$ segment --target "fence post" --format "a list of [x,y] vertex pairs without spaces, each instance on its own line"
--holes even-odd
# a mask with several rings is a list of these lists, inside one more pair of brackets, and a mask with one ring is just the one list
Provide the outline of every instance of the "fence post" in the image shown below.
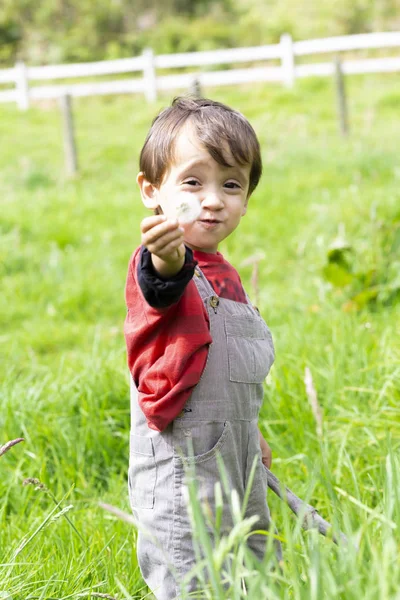
[[145,88],[144,92],[147,102],[155,102],[157,99],[157,89],[156,74],[154,56],[154,51],[150,48],[144,49],[144,50],[142,55],[145,61],[145,64],[143,69],[143,73]]
[[189,93],[196,98],[200,98],[202,97],[202,93],[201,86],[199,78],[195,77],[192,82],[189,88]]
[[63,126],[63,137],[65,160],[65,165],[67,176],[72,177],[76,175],[78,170],[77,155],[74,131],[74,127],[71,100],[71,95],[65,94],[59,98],[60,106],[62,114]]
[[291,34],[282,34],[280,39],[281,51],[281,59],[282,79],[285,86],[290,88],[293,87],[295,79],[295,66],[293,44],[293,40]]
[[20,61],[16,63],[15,68],[16,77],[15,80],[16,84],[17,100],[17,104],[20,110],[27,110],[30,104],[29,97],[29,85],[27,68],[24,62]]
[[339,121],[340,131],[345,138],[349,133],[348,114],[346,92],[344,77],[340,58],[337,55],[334,60],[334,69],[336,89],[337,109]]

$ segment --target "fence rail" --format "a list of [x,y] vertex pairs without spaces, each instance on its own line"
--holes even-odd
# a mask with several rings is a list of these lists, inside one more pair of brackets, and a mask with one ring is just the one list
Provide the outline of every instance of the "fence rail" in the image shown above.
[[[319,54],[326,54],[369,49],[390,48],[400,48],[400,32],[383,32],[298,41],[294,42],[289,34],[283,34],[279,44],[261,46],[175,54],[154,55],[151,49],[145,50],[141,56],[107,61],[30,67],[19,61],[14,68],[0,70],[0,84],[14,83],[14,89],[0,90],[0,102],[16,102],[20,109],[28,109],[31,100],[57,98],[67,94],[71,96],[83,96],[131,93],[143,93],[148,101],[155,101],[159,90],[187,89],[196,78],[202,86],[216,86],[267,81],[280,82],[289,87],[293,86],[296,78],[315,76],[331,76],[335,68],[333,62],[327,62],[296,65],[296,57]],[[400,56],[397,57],[343,60],[343,73],[348,74],[400,72]],[[242,62],[249,63],[279,59],[281,65],[253,67],[248,68],[160,75],[157,70],[235,64]],[[31,85],[32,81],[49,81],[141,72],[142,77],[107,81],[80,83],[67,83],[48,85]]]

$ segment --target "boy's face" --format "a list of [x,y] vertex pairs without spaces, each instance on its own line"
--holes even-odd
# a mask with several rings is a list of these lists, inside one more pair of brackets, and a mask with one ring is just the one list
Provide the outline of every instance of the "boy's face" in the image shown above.
[[192,223],[183,225],[185,243],[194,250],[215,253],[220,242],[230,235],[238,225],[247,208],[250,171],[250,165],[239,165],[235,163],[227,148],[226,161],[234,167],[225,167],[214,160],[204,146],[199,142],[192,126],[188,122],[182,129],[175,142],[174,155],[174,162],[164,177],[163,181],[158,190],[154,190],[156,199],[164,205],[176,201],[178,194],[183,191],[194,195],[201,205],[201,212],[197,220]]

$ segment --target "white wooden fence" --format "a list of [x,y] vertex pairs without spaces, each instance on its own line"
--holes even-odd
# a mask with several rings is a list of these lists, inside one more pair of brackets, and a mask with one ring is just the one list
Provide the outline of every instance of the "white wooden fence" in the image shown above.
[[[279,44],[242,48],[175,54],[155,55],[151,49],[145,50],[141,56],[110,61],[30,67],[20,62],[13,68],[0,70],[0,84],[14,83],[14,89],[0,90],[0,102],[16,102],[21,110],[28,109],[31,100],[57,98],[64,95],[77,96],[130,93],[143,93],[149,102],[156,100],[158,90],[188,89],[196,78],[203,87],[270,81],[281,82],[287,86],[292,87],[296,78],[312,76],[331,76],[334,70],[333,61],[296,65],[296,57],[365,49],[400,48],[400,32],[383,32],[318,39],[294,42],[289,34],[282,34]],[[400,56],[394,57],[345,60],[342,71],[346,74],[390,72],[400,71]],[[263,66],[239,69],[160,75],[159,70],[170,69],[267,61],[273,59],[281,61],[279,66]],[[114,74],[129,74],[136,72],[142,73],[142,77],[97,82],[30,85],[32,81],[63,80]]]

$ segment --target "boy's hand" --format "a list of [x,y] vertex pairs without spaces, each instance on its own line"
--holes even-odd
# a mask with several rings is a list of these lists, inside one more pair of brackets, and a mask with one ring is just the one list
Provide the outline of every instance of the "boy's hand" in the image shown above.
[[268,444],[262,435],[260,431],[259,432],[259,439],[262,456],[262,461],[265,466],[269,469],[270,469],[272,462],[272,454],[270,446]]
[[179,272],[183,266],[185,258],[184,234],[183,229],[179,227],[178,221],[167,220],[164,215],[154,215],[143,219],[141,223],[141,239],[142,245],[148,249],[152,256],[153,266],[160,276],[167,278],[173,276]]

